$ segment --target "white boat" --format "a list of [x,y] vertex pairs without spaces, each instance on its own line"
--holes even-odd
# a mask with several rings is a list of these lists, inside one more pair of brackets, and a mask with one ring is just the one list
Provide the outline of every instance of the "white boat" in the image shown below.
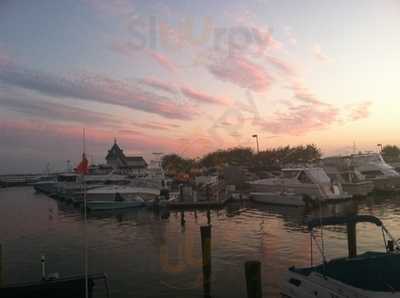
[[350,199],[352,196],[344,191],[339,183],[333,183],[322,168],[315,167],[313,168],[292,168],[282,169],[281,175],[280,177],[268,178],[249,182],[251,192],[274,193],[292,193],[300,195],[307,195],[313,199],[326,202]]
[[341,156],[334,156],[328,157],[322,159],[320,163],[323,168],[332,181],[335,181],[340,183],[344,191],[354,196],[360,197],[364,197],[373,191],[374,187],[374,183],[372,181],[366,180],[365,176],[351,165],[351,161],[349,157]]
[[89,189],[86,193],[86,197],[88,202],[93,201],[113,201],[118,194],[127,200],[134,199],[138,196],[145,200],[152,200],[160,195],[160,189],[141,187],[136,187],[128,185],[108,185],[106,186],[97,187],[93,189]]
[[[314,266],[312,263],[312,249],[310,256],[310,267],[301,268],[291,267],[284,277],[281,289],[281,296],[293,298],[326,297],[350,298],[395,297],[400,297],[400,256],[398,244],[390,234],[379,219],[375,217],[366,215],[343,217],[318,218],[309,223],[309,228],[313,237],[312,231],[314,227],[327,225],[346,224],[348,227],[348,236],[349,256],[328,261],[325,260],[324,252],[322,249],[323,264]],[[359,222],[371,222],[382,228],[382,232],[384,236],[384,242],[385,252],[368,252],[358,255],[356,251],[356,232],[355,225]]]
[[366,180],[372,181],[376,190],[381,191],[396,191],[400,190],[400,174],[391,166],[384,161],[380,153],[364,153],[362,154],[354,154],[350,156],[351,164],[354,168],[364,175]]
[[84,178],[80,175],[76,173],[65,173],[57,175],[56,191],[59,196],[62,196],[81,193],[83,190],[83,178],[86,185],[86,189],[92,189],[106,185],[115,185],[126,184],[130,182],[125,175],[120,175],[112,174],[100,175],[85,175]]
[[137,195],[135,198],[126,199],[123,195],[118,195],[120,196],[116,196],[115,200],[99,201],[87,201],[86,205],[89,210],[107,210],[122,209],[133,208],[144,207],[145,205],[145,201]]
[[307,199],[304,195],[292,193],[269,192],[250,192],[250,200],[260,203],[267,204],[279,205],[292,206],[300,207],[305,206],[311,203],[311,198]]

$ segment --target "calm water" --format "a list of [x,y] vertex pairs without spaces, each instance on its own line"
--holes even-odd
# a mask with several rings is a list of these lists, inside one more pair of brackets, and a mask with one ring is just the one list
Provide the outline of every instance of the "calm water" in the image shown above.
[[[171,212],[169,218],[163,219],[152,211],[145,209],[120,212],[89,214],[88,227],[90,272],[106,272],[109,277],[112,297],[203,297],[202,283],[200,226],[207,223],[206,212],[185,212],[186,225],[181,227],[181,212]],[[261,261],[264,293],[270,297],[278,296],[281,276],[292,265],[302,266],[309,264],[310,237],[303,223],[307,214],[301,209],[255,205],[248,202],[231,205],[222,210],[211,212],[212,230],[212,297],[245,297],[244,261],[255,259]],[[82,216],[79,210],[35,192],[29,187],[20,188],[0,189],[0,242],[3,246],[3,276],[6,283],[36,280],[40,279],[40,255],[46,254],[48,272],[58,272],[62,275],[70,275],[83,272],[84,229]],[[331,206],[323,210],[323,214],[345,214],[355,210],[360,214],[372,214],[381,218],[394,236],[400,237],[400,197],[386,195],[367,199],[362,201]],[[359,252],[370,250],[384,250],[381,231],[371,224],[359,224],[357,228]],[[329,258],[345,255],[347,251],[345,229],[339,226],[324,230],[326,254]],[[321,260],[316,252],[313,260]],[[100,288],[97,298],[103,294]]]

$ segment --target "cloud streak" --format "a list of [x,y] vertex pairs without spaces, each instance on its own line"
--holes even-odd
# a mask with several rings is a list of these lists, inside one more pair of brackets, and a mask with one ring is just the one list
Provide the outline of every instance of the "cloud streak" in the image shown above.
[[112,79],[104,76],[88,75],[79,75],[72,78],[63,76],[34,71],[12,64],[0,64],[0,81],[15,86],[20,87],[38,92],[42,94],[59,98],[72,98],[121,106],[136,110],[159,115],[168,118],[173,119],[190,120],[198,114],[191,105],[177,105],[176,101],[164,95],[162,95],[142,89],[137,84],[133,85],[125,81]]
[[272,82],[272,78],[262,66],[251,61],[243,55],[236,54],[232,54],[224,57],[218,55],[212,58],[210,63],[207,66],[208,71],[218,79],[232,83],[240,87],[249,89],[256,92],[264,92],[268,90]]
[[0,106],[11,111],[24,114],[29,117],[33,117],[45,119],[49,119],[59,121],[86,123],[94,124],[99,123],[103,123],[104,125],[113,126],[118,125],[121,123],[110,115],[105,113],[91,111],[86,109],[66,105],[45,100],[40,100],[30,99],[13,96],[0,95]]

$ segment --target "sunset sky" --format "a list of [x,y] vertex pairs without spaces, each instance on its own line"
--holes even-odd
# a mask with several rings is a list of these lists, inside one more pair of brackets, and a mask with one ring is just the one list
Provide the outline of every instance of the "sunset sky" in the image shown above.
[[74,1],[4,1],[0,2],[0,173],[43,170],[49,161],[53,169],[62,169],[68,159],[76,162],[80,157],[82,146],[82,128],[86,129],[87,151],[92,161],[102,162],[115,137],[127,154],[151,158],[151,152],[177,153],[185,156],[196,157],[215,149],[236,146],[256,146],[252,134],[259,134],[260,149],[286,145],[314,143],[320,147],[325,155],[350,153],[355,142],[358,150],[376,150],[376,143],[399,145],[400,103],[400,4],[398,0],[323,1],[319,0],[193,1],[78,0]]

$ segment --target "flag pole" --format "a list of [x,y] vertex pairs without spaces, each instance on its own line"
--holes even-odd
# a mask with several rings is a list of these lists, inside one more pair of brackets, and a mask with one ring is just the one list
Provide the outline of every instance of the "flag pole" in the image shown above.
[[[87,225],[87,207],[86,188],[85,175],[85,171],[82,171],[83,192],[84,210],[84,259],[84,263],[85,269],[84,267],[85,281],[85,298],[89,298],[88,287],[88,246]],[[83,159],[86,158],[86,152],[85,128],[83,128]]]

